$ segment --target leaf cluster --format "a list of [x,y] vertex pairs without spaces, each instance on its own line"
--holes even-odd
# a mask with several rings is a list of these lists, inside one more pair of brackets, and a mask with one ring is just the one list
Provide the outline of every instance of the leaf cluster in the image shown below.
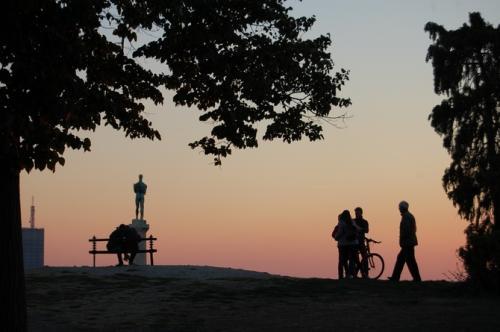
[[125,56],[121,47],[111,42],[99,31],[102,13],[112,5],[109,1],[66,0],[68,1],[8,2],[4,7],[0,19],[0,96],[1,118],[0,139],[4,150],[15,149],[19,159],[17,165],[21,169],[30,170],[34,167],[40,169],[48,168],[54,170],[57,163],[65,164],[62,155],[66,148],[90,150],[90,139],[80,137],[79,132],[85,130],[93,130],[102,123],[124,131],[126,135],[132,138],[138,137],[159,138],[159,133],[151,128],[151,123],[142,116],[144,108],[142,100],[149,99],[161,104],[163,98],[158,88],[160,81],[158,77],[132,59]]

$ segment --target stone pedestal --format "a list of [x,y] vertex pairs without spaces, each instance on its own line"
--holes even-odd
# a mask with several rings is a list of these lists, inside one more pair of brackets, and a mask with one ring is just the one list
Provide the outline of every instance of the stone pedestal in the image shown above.
[[[148,225],[146,220],[140,219],[132,219],[132,224],[131,222],[130,227],[134,228],[142,238],[146,238],[147,236],[147,232],[149,229],[149,225]],[[134,260],[134,264],[141,265],[147,265],[147,254],[145,253],[138,253],[135,258]],[[139,244],[139,250],[146,250],[147,241],[141,241]]]

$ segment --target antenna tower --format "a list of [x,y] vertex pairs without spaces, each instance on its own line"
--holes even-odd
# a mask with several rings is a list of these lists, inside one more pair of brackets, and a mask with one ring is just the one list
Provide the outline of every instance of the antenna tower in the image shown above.
[[32,204],[30,210],[30,218],[29,222],[32,229],[35,228],[35,209],[34,202],[34,198],[32,195]]

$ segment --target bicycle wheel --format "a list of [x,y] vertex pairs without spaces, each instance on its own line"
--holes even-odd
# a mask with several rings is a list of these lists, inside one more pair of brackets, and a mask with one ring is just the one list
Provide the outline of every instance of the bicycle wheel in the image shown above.
[[371,279],[375,280],[379,278],[382,274],[384,270],[385,264],[383,258],[379,254],[373,253],[367,256],[362,260],[360,265],[363,266],[367,266],[363,264],[367,264],[368,268],[368,278]]

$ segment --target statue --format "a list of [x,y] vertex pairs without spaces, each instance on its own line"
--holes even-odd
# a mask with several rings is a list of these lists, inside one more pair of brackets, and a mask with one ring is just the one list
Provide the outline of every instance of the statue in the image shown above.
[[143,220],[144,214],[144,197],[146,193],[147,189],[147,185],[142,181],[144,175],[140,174],[139,177],[139,182],[135,183],[133,187],[134,191],[136,195],[135,199],[136,207],[135,213],[136,217],[137,220],[138,218],[138,214],[140,210],[140,220]]

